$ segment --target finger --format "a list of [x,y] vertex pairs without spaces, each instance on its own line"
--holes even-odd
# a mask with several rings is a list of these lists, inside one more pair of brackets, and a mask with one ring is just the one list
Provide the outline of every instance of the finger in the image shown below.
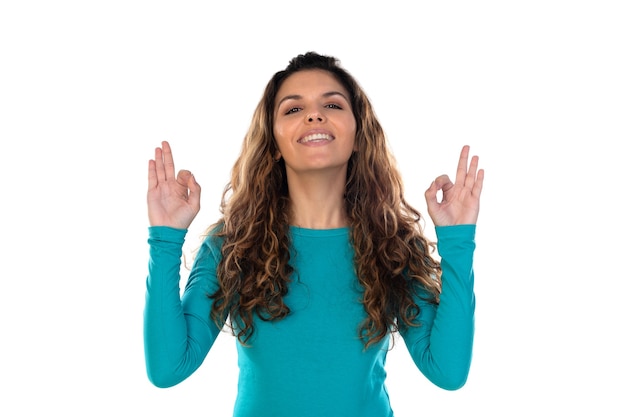
[[148,171],[148,188],[151,189],[156,187],[158,183],[157,175],[156,170],[156,164],[154,160],[150,160],[149,162]]
[[166,140],[162,142],[163,155],[163,159],[165,178],[166,180],[175,178],[175,168],[173,158],[173,156],[170,145]]
[[444,174],[436,178],[426,192],[425,195],[427,202],[433,203],[437,203],[437,193],[440,189],[443,193],[443,197],[442,201],[445,200],[445,193],[455,185],[451,181],[448,176]]
[[479,159],[478,156],[473,156],[471,159],[469,169],[467,172],[466,176],[465,183],[464,185],[470,189],[473,187],[475,182],[478,163]]
[[159,184],[165,182],[165,174],[163,160],[163,153],[162,148],[159,147],[155,148],[155,157],[154,159],[155,165],[156,178]]
[[446,174],[440,176],[435,179],[435,183],[438,190],[441,189],[444,194],[454,186],[454,184]]
[[186,199],[188,198],[189,187],[188,186],[189,180],[192,175],[190,171],[186,170],[180,170],[176,178],[176,182],[180,185],[181,192],[181,196]]
[[476,197],[480,197],[482,191],[484,178],[484,171],[485,170],[481,169],[477,171],[476,180],[472,188],[472,195]]
[[187,185],[189,190],[189,195],[188,200],[191,205],[199,211],[200,205],[201,186],[197,182],[194,175],[190,173]]
[[462,148],[457,168],[456,177],[456,183],[462,186],[465,185],[465,182],[467,174],[467,169],[469,150],[469,146],[465,144]]
[[433,181],[424,194],[426,202],[428,206],[434,206],[438,204],[437,197],[437,193],[438,189],[435,181]]

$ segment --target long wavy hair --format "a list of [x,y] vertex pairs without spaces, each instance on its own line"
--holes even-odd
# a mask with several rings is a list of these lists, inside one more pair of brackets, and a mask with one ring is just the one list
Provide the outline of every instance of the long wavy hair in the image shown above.
[[368,98],[355,79],[342,67],[336,58],[309,52],[293,58],[285,69],[273,74],[255,111],[239,156],[232,169],[230,181],[225,188],[220,207],[221,219],[207,230],[207,234],[215,236],[222,241],[221,251],[222,257],[217,270],[219,289],[210,296],[214,301],[210,317],[219,325],[228,322],[233,333],[245,345],[254,332],[254,317],[270,321],[283,319],[291,312],[283,299],[288,291],[293,268],[290,264],[290,201],[284,161],[275,161],[278,149],[273,133],[275,100],[279,89],[286,78],[298,71],[315,69],[329,71],[348,91],[357,125],[355,142],[358,150],[349,160],[345,192],[345,202],[354,252],[355,271],[362,289],[361,301],[368,316],[355,332],[363,341],[366,348],[405,326],[415,326],[420,307],[414,301],[419,292],[427,291],[429,302],[438,303],[441,286],[441,271],[439,262],[432,256],[435,245],[424,237],[421,214],[405,201],[402,181],[393,156],[388,148],[385,135]]

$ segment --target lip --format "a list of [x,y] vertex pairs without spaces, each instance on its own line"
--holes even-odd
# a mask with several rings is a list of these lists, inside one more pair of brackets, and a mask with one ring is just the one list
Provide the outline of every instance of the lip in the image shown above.
[[335,136],[330,132],[326,130],[322,129],[314,129],[306,132],[296,141],[300,144],[312,146],[313,145],[320,145],[329,143],[335,140]]

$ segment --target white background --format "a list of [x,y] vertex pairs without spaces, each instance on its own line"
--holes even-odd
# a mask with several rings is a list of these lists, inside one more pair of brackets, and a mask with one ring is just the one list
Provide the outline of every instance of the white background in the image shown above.
[[476,269],[476,337],[474,361],[467,385],[457,392],[445,392],[424,381],[400,343],[388,355],[388,388],[397,417],[424,415],[624,415],[624,255],[624,180],[622,144],[626,138],[626,16],[618,1],[452,1],[430,2],[136,1],[5,1],[0,5],[0,66],[1,212],[0,371],[4,385],[0,401],[1,416],[57,415],[228,416],[235,398],[237,372],[234,338],[222,334],[199,371],[179,386],[163,390],[149,385],[143,360],[142,315],[148,250],[145,197],[148,160],[161,140],[170,140],[178,167],[192,170],[203,187],[202,210],[189,234],[186,251],[197,247],[199,233],[217,218],[221,193],[256,105],[269,78],[297,54],[311,50],[337,56],[369,94],[403,172],[408,200],[426,214],[423,191],[439,173],[453,174],[460,147],[468,143],[487,174],[477,235]]

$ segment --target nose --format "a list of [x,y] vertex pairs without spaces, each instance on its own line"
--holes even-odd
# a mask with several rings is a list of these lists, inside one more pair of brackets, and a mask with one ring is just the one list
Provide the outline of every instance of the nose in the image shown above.
[[306,116],[306,118],[307,122],[311,123],[316,122],[323,122],[324,120],[323,115],[318,112],[314,112],[316,113],[311,113]]

